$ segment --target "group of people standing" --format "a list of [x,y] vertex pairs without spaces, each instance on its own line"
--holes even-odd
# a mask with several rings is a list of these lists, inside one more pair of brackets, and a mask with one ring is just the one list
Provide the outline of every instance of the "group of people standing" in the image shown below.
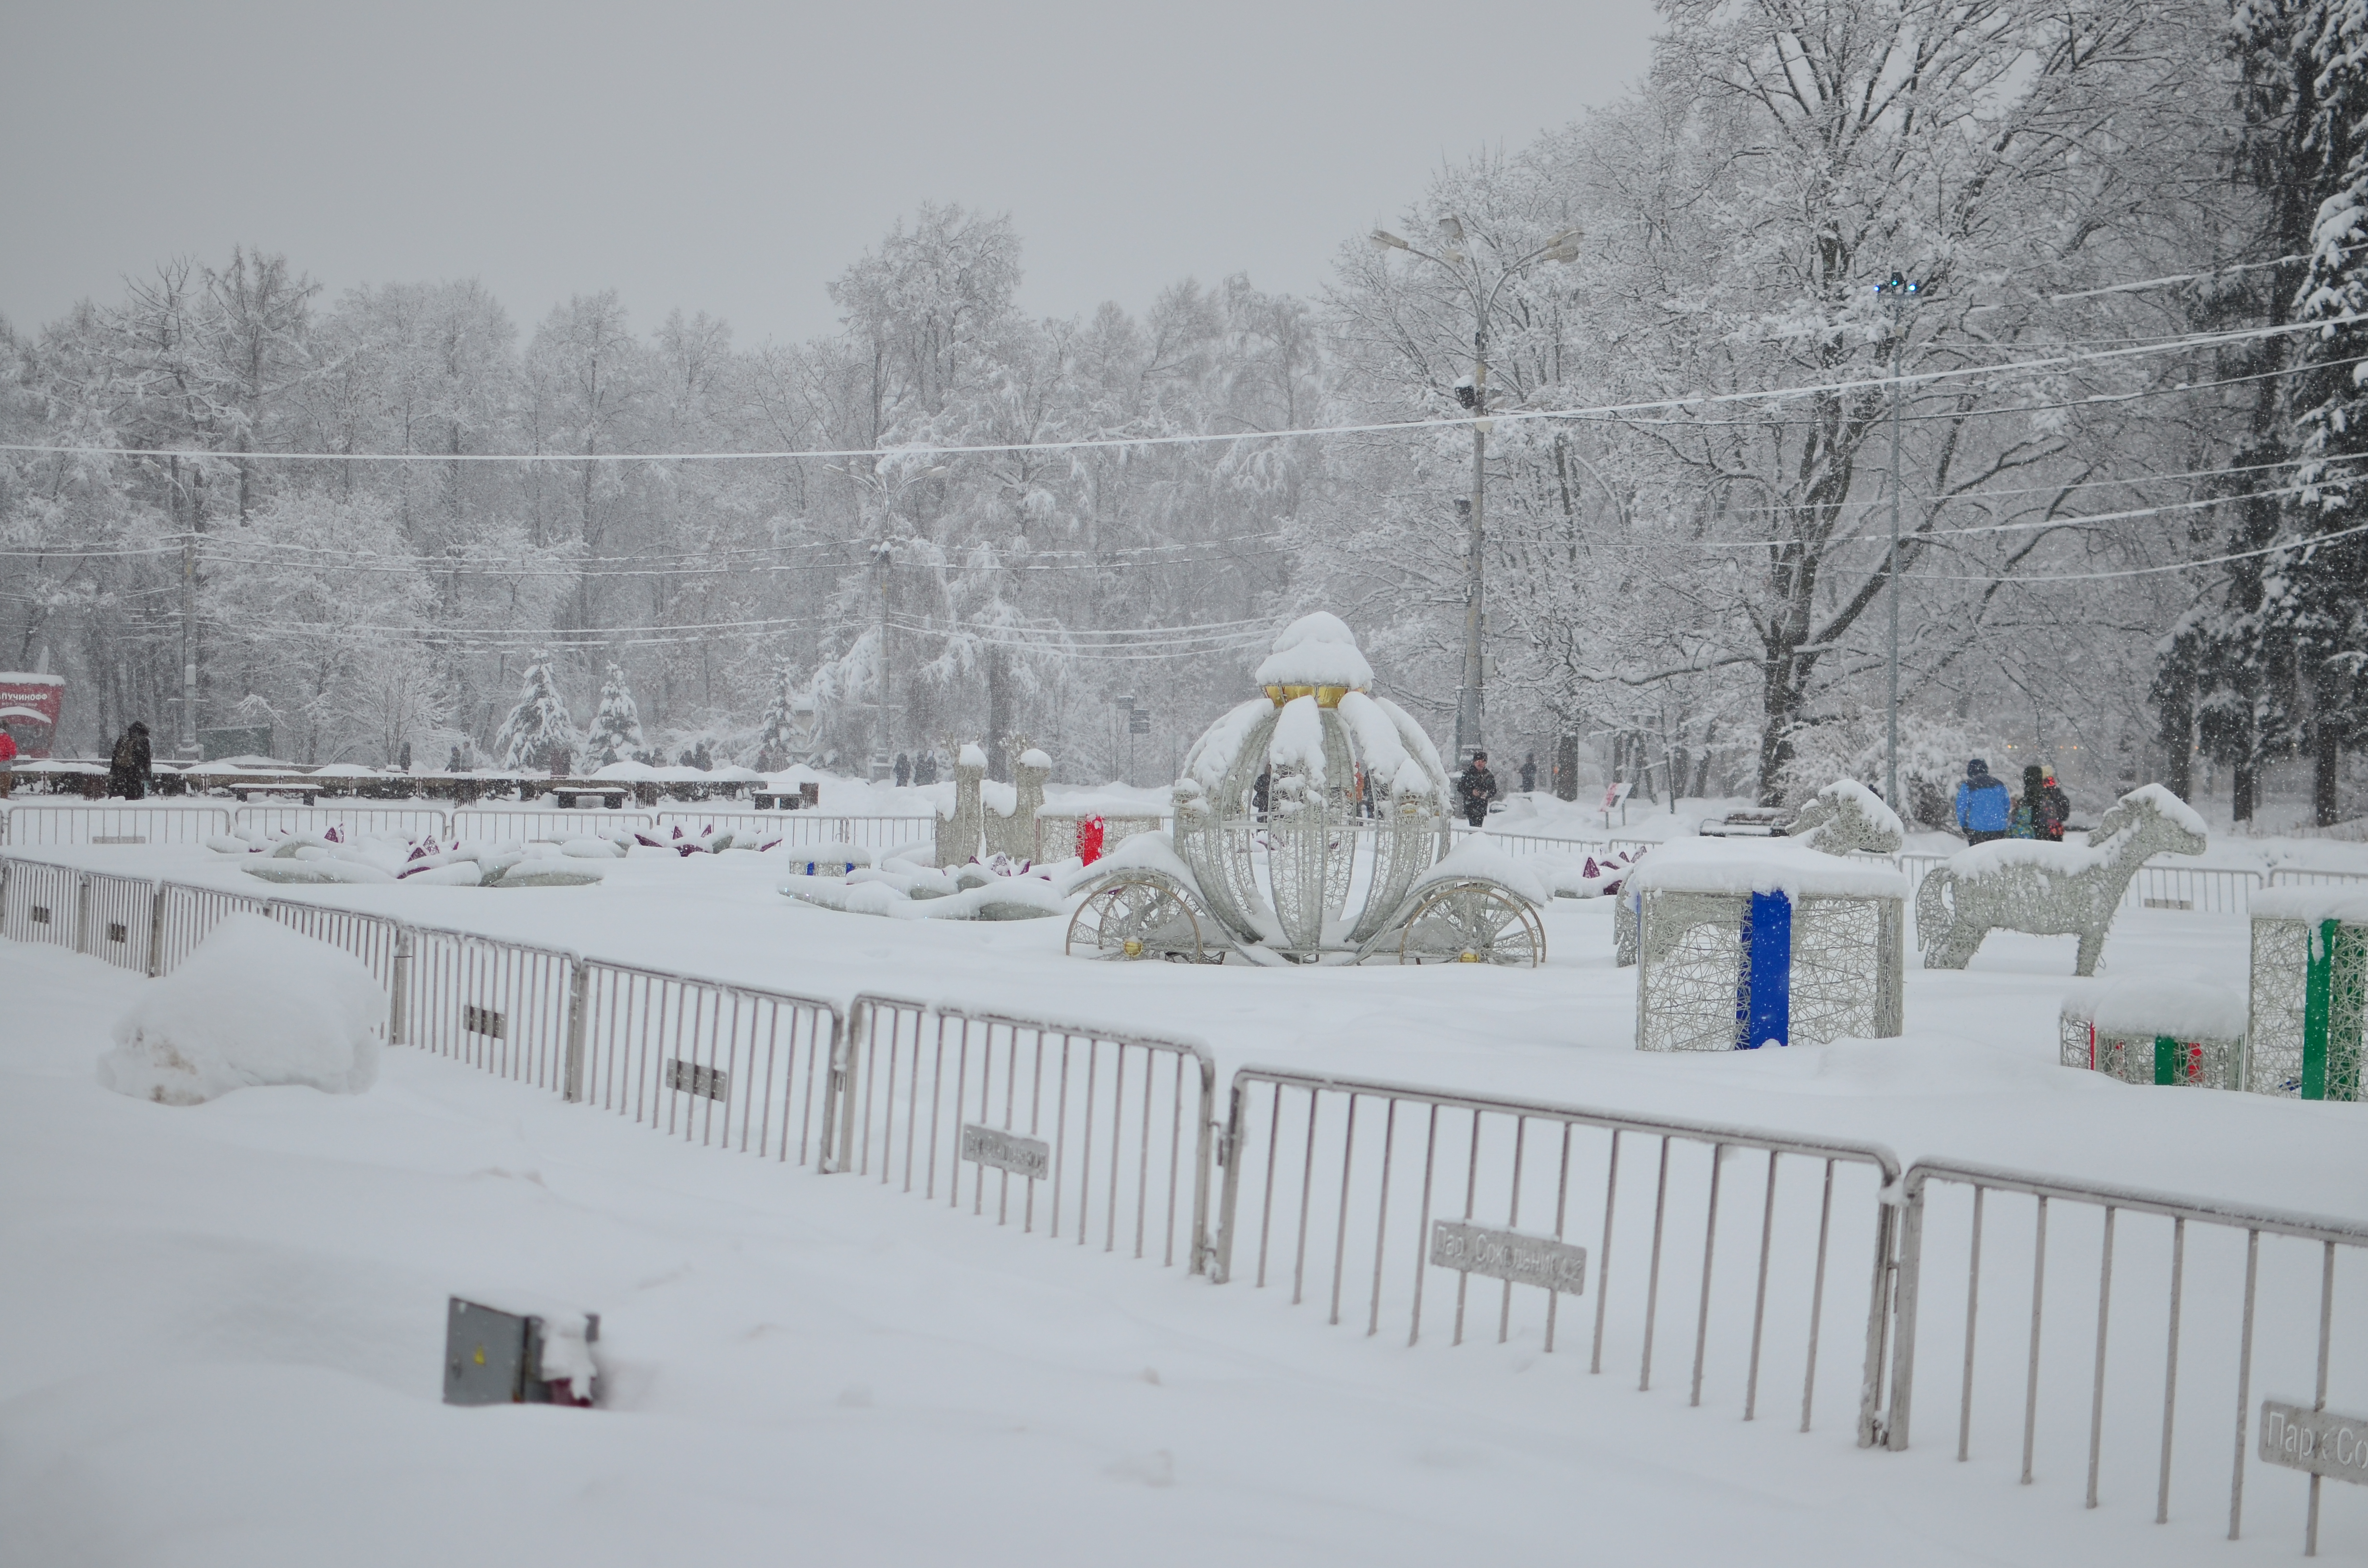
[[2021,795],[2011,795],[2005,782],[1990,774],[1985,758],[1969,759],[1965,779],[1957,787],[1954,816],[1969,845],[2012,837],[2061,842],[2070,812],[2068,797],[2058,783],[2053,766],[2034,764],[2023,768]]

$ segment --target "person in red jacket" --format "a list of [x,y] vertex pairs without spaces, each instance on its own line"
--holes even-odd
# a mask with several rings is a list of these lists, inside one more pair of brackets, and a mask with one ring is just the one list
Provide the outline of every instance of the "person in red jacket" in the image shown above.
[[0,726],[0,799],[5,799],[12,793],[14,778],[14,764],[18,753],[14,738],[4,726]]

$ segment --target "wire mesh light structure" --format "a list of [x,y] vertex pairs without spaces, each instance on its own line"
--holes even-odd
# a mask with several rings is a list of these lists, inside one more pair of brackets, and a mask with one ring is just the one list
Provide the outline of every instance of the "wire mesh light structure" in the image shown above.
[[1072,923],[1070,951],[1121,958],[1238,955],[1255,962],[1454,961],[1531,967],[1543,960],[1544,936],[1535,912],[1541,891],[1484,846],[1450,850],[1447,774],[1432,743],[1406,712],[1371,692],[1372,672],[1345,624],[1320,612],[1286,627],[1257,675],[1264,693],[1227,711],[1193,744],[1173,792],[1173,835],[1140,835],[1117,849],[1101,884]]
[[2363,1034],[2368,1032],[2368,899],[2328,888],[2270,888],[2253,895],[2248,1035],[2242,1082],[2249,1092],[2305,1099],[2356,1101],[2362,1097]]
[[2242,1086],[2247,1028],[2246,999],[2226,988],[2175,983],[2123,983],[2066,998],[2059,1015],[2060,1064],[2094,1071],[2133,1085],[2200,1087],[2234,1092]]
[[1638,972],[1637,1049],[1648,1051],[1724,1051],[1901,1034],[1907,879],[1887,868],[1845,862],[1794,846],[1721,840],[1680,841],[1655,849],[1623,889],[1623,901],[1633,898]]

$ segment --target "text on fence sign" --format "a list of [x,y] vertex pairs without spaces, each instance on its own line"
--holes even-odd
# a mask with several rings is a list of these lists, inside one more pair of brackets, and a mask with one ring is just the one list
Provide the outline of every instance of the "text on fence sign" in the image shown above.
[[2318,1475],[2368,1484],[2368,1419],[2316,1410],[2295,1403],[2265,1399],[2261,1408],[2260,1460]]
[[1434,1221],[1429,1262],[1437,1267],[1573,1294],[1583,1294],[1586,1263],[1585,1248],[1549,1238],[1444,1220]]
[[1030,1178],[1046,1178],[1050,1169],[1050,1147],[1046,1142],[967,1122],[962,1128],[961,1158]]
[[666,1064],[666,1081],[668,1088],[720,1101],[728,1099],[728,1074],[725,1070],[703,1066],[677,1059],[669,1059]]
[[462,1009],[462,1026],[464,1030],[496,1039],[506,1038],[506,1017],[502,1012],[472,1004],[464,1004]]

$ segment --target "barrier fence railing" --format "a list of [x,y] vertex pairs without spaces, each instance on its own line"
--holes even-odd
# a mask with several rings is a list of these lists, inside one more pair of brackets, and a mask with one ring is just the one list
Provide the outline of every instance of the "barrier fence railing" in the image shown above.
[[838,1006],[829,1001],[600,960],[577,960],[575,1006],[563,1088],[568,1096],[673,1136],[826,1171],[836,1099],[831,1092],[843,1061],[843,1019]]
[[0,866],[0,937],[21,942],[78,948],[82,914],[81,872],[67,867],[8,857]]
[[[1756,1418],[1764,1381],[1800,1389],[1802,1430],[1808,1429],[1820,1385],[1819,1352],[1830,1258],[1857,1256],[1869,1269],[1859,1311],[1842,1316],[1863,1337],[1857,1366],[1827,1364],[1823,1382],[1835,1396],[1855,1392],[1860,1446],[1877,1441],[1894,1210],[1880,1196],[1900,1175],[1897,1158],[1880,1145],[1797,1139],[1780,1133],[1254,1067],[1234,1074],[1224,1134],[1215,1272],[1223,1281],[1244,1270],[1260,1290],[1288,1271],[1293,1305],[1315,1290],[1336,1325],[1349,1311],[1371,1335],[1403,1322],[1410,1346],[1420,1340],[1427,1316],[1452,1305],[1452,1343],[1463,1343],[1474,1273],[1502,1282],[1493,1314],[1499,1344],[1514,1334],[1516,1296],[1523,1305],[1520,1331],[1554,1351],[1563,1296],[1593,1293],[1589,1371],[1626,1349],[1643,1389],[1652,1385],[1664,1296],[1693,1302],[1690,1402],[1699,1404],[1710,1379],[1738,1382],[1744,1418]],[[1787,1158],[1808,1163],[1808,1180],[1782,1181]]]
[[419,805],[393,806],[342,802],[313,805],[240,805],[231,813],[236,828],[269,833],[318,833],[335,826],[352,834],[417,839],[432,835],[441,840],[450,836],[451,813],[442,808]]
[[400,931],[393,993],[393,1040],[538,1087],[564,1094],[580,963],[571,952],[527,946],[457,930],[406,925]]
[[166,881],[157,884],[151,974],[165,975],[176,969],[224,917],[234,913],[268,914],[268,900],[211,888]]
[[0,808],[0,843],[14,848],[88,845],[203,844],[208,837],[230,833],[231,812],[221,806],[58,805],[17,803]]
[[1205,1273],[1215,1068],[1206,1049],[1194,1041],[944,1006],[865,994],[850,1007],[848,1094],[851,1121],[842,1148],[854,1171],[934,1199],[941,1189],[950,1207],[962,1208],[968,1170],[968,1208],[983,1217],[989,1187],[995,1190],[996,1222],[1143,1258],[1156,1251],[1164,1267],[1183,1259],[1190,1273]]
[[2269,872],[2268,886],[2349,886],[2368,883],[2368,872],[2358,872],[2281,867]]
[[80,882],[76,949],[144,976],[153,973],[158,884],[152,881],[96,872],[84,872]]
[[492,840],[559,840],[619,832],[649,831],[656,822],[651,812],[588,807],[577,809],[529,809],[466,808],[451,812],[446,834],[471,842]]
[[[2169,1523],[2178,1504],[2221,1493],[2209,1480],[2226,1465],[2227,1538],[2238,1538],[2246,1502],[2248,1451],[2265,1448],[2272,1402],[2324,1412],[2330,1402],[2368,1407],[2368,1365],[2354,1354],[2335,1364],[2334,1348],[2356,1349],[2357,1332],[2336,1336],[2337,1312],[2339,1273],[2355,1314],[2368,1287],[2368,1224],[1962,1164],[1921,1160],[1904,1177],[1888,1447],[1909,1446],[1920,1343],[1963,1349],[1957,1401],[1957,1459],[1973,1463],[2020,1451],[2020,1481],[2033,1485],[2053,1463],[2082,1463],[2048,1441],[2086,1416],[2086,1506],[2151,1494],[2154,1522]],[[2305,1554],[2317,1553],[2322,1477],[2269,1467],[2253,1482],[2303,1513]],[[1984,1358],[2022,1364],[2021,1401],[1977,1401]],[[1998,1214],[1988,1200],[2002,1193],[2032,1199]],[[2365,1448],[2350,1459],[2355,1481],[2368,1465]],[[1983,1315],[1986,1292],[2008,1309]],[[2125,1215],[2157,1222],[2123,1228]]]
[[657,825],[667,832],[679,825],[686,834],[695,834],[709,826],[759,833],[767,838],[779,837],[785,846],[845,843],[871,849],[890,849],[918,842],[933,840],[937,818],[929,816],[848,815],[812,811],[758,812],[746,810],[712,811],[687,808],[662,810],[655,813]]

